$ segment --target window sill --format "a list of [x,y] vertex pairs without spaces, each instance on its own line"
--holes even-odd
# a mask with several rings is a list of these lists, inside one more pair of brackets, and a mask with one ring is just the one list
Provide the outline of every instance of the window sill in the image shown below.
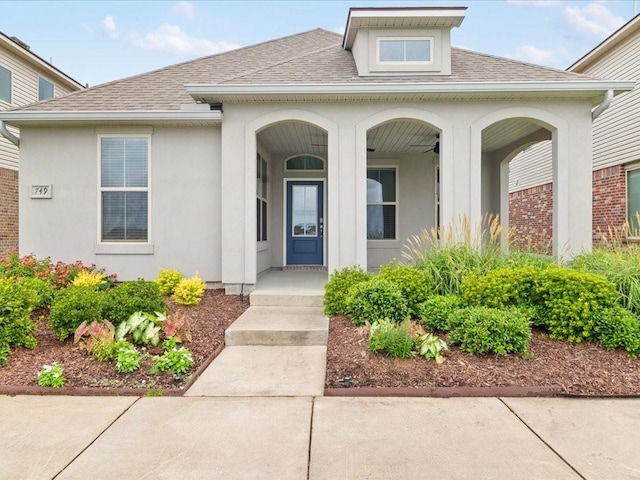
[[260,252],[264,251],[269,250],[269,246],[268,242],[264,241],[266,242],[258,242],[257,245],[257,252]]
[[398,240],[392,239],[367,239],[367,248],[372,249],[394,249],[401,248],[403,243]]
[[154,252],[154,245],[147,243],[136,244],[134,243],[102,243],[95,245],[94,252],[97,255],[152,255]]

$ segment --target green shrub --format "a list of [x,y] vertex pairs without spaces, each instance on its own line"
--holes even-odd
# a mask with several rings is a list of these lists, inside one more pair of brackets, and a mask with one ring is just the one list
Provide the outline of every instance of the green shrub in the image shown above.
[[33,309],[38,304],[38,294],[26,284],[6,279],[0,279],[0,365],[5,365],[8,361],[8,355],[11,347],[20,346],[28,348],[35,348],[36,340],[33,334],[36,327],[30,316]]
[[162,295],[171,295],[178,284],[184,277],[182,273],[177,270],[171,269],[160,269],[158,276],[155,280],[155,282],[158,286]]
[[54,362],[52,365],[44,365],[41,371],[37,375],[37,382],[39,386],[46,387],[60,388],[64,386],[65,380],[62,367],[58,364]]
[[199,304],[205,291],[206,283],[196,275],[188,279],[183,279],[179,281],[174,290],[172,297],[173,300],[182,305],[195,305]]
[[545,326],[548,330],[551,338],[568,340],[570,342],[597,341],[597,334],[595,327],[597,318],[603,309],[609,308],[615,305],[617,297],[615,286],[605,278],[599,275],[558,267],[550,267],[542,272],[537,290],[544,308]]
[[628,248],[624,250],[617,249],[613,250],[598,249],[575,257],[569,265],[573,268],[582,271],[602,275],[615,285],[618,292],[621,305],[636,314],[640,314],[640,267],[640,250],[636,248]]
[[524,313],[516,309],[506,310],[484,307],[467,307],[453,312],[449,318],[449,339],[451,343],[460,345],[461,350],[474,354],[482,354],[493,353],[499,355],[505,355],[510,352],[525,354],[529,346],[531,331],[529,320]]
[[127,320],[134,312],[141,311],[150,313],[155,312],[167,313],[166,305],[157,284],[153,282],[148,282],[141,280],[124,282],[107,292],[104,313],[104,317],[112,322],[116,327],[121,323]]
[[417,316],[418,312],[417,308],[419,304],[425,301],[429,296],[433,295],[433,280],[428,272],[410,265],[404,265],[391,264],[381,267],[378,278],[388,280],[397,285],[400,289],[407,302],[410,315]]
[[356,325],[363,324],[368,321],[372,322],[383,319],[388,319],[398,322],[405,320],[408,316],[407,302],[398,286],[387,280],[376,278],[365,282],[359,283],[352,287],[349,291],[347,302],[348,308],[350,312],[352,322]]
[[526,306],[535,305],[539,300],[537,296],[537,289],[543,270],[536,267],[526,266],[501,268],[490,271],[483,275],[474,274],[467,277],[462,283],[461,288],[462,296],[466,304],[470,306],[485,306],[495,308],[504,308],[510,306]]
[[623,348],[628,352],[629,356],[636,357],[640,356],[640,322],[638,318],[628,310],[620,306],[616,306],[601,311],[597,317],[596,328],[598,339],[605,347],[611,350],[618,348]]
[[448,327],[448,318],[451,313],[458,309],[462,308],[464,305],[461,298],[456,295],[434,295],[418,306],[418,315],[421,321],[429,328],[442,331],[446,331]]
[[346,298],[351,287],[359,283],[369,280],[371,276],[359,267],[354,267],[349,267],[336,271],[331,274],[328,282],[325,287],[324,300],[324,314],[330,317],[337,315],[346,315],[350,313]]
[[87,287],[77,287],[71,286],[58,290],[55,294],[51,306],[49,324],[51,329],[59,338],[63,340],[76,331],[80,325],[84,322],[90,323],[94,321],[100,322],[103,318],[103,310],[105,298],[105,294]]
[[74,286],[87,287],[96,290],[100,289],[104,290],[107,284],[106,278],[104,274],[98,271],[80,270],[77,274],[71,283]]
[[50,306],[53,296],[54,291],[50,284],[45,281],[38,278],[33,277],[31,278],[24,278],[19,280],[19,282],[31,289],[35,291],[37,295],[37,302],[34,308],[44,308]]
[[133,345],[128,342],[122,340],[115,343],[113,349],[116,362],[116,370],[120,373],[129,373],[138,370],[141,362],[141,355]]
[[410,322],[406,320],[399,324],[392,320],[386,319],[381,319],[371,324],[369,332],[369,350],[374,353],[382,352],[383,351],[395,358],[409,358],[414,356],[413,348],[414,342],[410,334]]

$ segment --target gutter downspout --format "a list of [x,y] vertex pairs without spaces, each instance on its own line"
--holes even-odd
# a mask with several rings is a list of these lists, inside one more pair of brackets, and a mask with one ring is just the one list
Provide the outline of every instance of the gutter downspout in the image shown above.
[[604,98],[602,102],[596,107],[592,111],[592,120],[597,119],[605,110],[609,108],[613,100],[613,90],[610,89],[605,92]]
[[8,140],[17,147],[19,147],[20,141],[19,137],[16,136],[7,130],[5,123],[1,120],[0,121],[0,135]]

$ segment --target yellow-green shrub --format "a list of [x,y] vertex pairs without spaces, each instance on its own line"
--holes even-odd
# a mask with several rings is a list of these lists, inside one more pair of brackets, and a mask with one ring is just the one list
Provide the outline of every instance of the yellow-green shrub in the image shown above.
[[196,275],[190,278],[181,280],[176,286],[172,298],[178,303],[184,305],[196,305],[200,303],[201,299],[204,294],[206,283]]
[[172,269],[163,269],[161,268],[158,276],[155,281],[159,288],[162,295],[171,295],[178,284],[184,277],[182,273],[176,270]]
[[99,272],[95,271],[81,270],[76,276],[72,282],[72,286],[83,287],[87,287],[96,290],[106,284],[105,275]]

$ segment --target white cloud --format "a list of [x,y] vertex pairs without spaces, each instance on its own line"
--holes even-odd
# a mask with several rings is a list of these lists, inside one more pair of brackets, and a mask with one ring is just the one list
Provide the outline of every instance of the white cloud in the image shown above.
[[190,2],[186,1],[180,1],[173,7],[172,11],[174,14],[183,16],[192,21],[195,17],[195,9],[194,5]]
[[186,34],[179,26],[164,24],[155,30],[147,33],[143,37],[138,34],[133,34],[131,40],[134,46],[145,49],[161,51],[167,53],[188,56],[197,56],[215,54],[238,48],[239,45],[232,44],[226,41],[213,42],[209,40],[200,38],[192,37]]
[[576,56],[572,54],[562,47],[550,50],[544,50],[532,45],[524,45],[517,48],[515,52],[507,55],[507,57],[529,63],[564,69],[571,61],[575,60]]
[[567,6],[564,10],[564,14],[573,27],[579,31],[590,35],[597,38],[604,38],[620,27],[625,22],[624,18],[613,14],[602,2],[594,2],[582,7],[575,7]]
[[507,3],[520,6],[530,6],[543,8],[554,7],[561,5],[561,0],[507,0]]
[[104,30],[112,39],[116,39],[120,37],[120,33],[115,24],[114,19],[112,15],[107,15],[102,22]]

